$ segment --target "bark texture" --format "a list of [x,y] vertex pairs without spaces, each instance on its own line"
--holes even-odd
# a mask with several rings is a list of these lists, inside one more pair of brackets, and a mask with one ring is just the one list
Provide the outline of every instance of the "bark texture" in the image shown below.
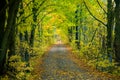
[[115,36],[114,45],[116,58],[116,61],[120,63],[120,0],[114,0],[116,5],[115,10],[115,23],[116,21],[115,28]]

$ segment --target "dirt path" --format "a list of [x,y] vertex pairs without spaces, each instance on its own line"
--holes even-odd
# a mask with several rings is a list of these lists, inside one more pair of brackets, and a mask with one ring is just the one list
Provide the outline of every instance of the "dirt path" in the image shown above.
[[68,53],[69,55],[69,52],[65,46],[61,44],[57,45],[56,45],[51,48],[49,52],[48,50],[48,53],[43,60],[43,61],[42,67],[44,68],[40,79],[45,80],[113,80],[111,79],[106,79],[108,78],[93,75],[87,72],[87,70],[85,70],[82,68],[81,68],[69,58]]

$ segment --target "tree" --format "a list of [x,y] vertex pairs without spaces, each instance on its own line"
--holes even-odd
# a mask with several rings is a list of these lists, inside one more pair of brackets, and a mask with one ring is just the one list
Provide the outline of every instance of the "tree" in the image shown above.
[[[2,50],[2,46],[1,45],[2,45],[2,41],[4,34],[5,25],[6,17],[6,9],[5,8],[7,4],[5,0],[1,0],[0,3],[0,25],[1,23],[0,27],[0,58],[3,58],[1,59],[0,60],[0,68],[1,66],[0,71],[1,72],[3,72],[3,68],[4,68],[3,64],[5,63],[5,57],[1,57],[2,56],[5,54],[1,54]],[[0,73],[1,76],[2,73]]]
[[[33,4],[32,12],[33,14],[33,20],[31,32],[30,39],[30,44],[33,48],[34,44],[35,31],[37,26],[36,22],[37,24],[37,19],[39,13],[38,12],[40,7],[44,4],[47,0],[40,1],[42,2],[38,5],[40,6],[37,6],[37,2],[34,0],[32,0]],[[38,14],[37,14],[37,13],[38,13]]]
[[112,62],[113,48],[113,33],[114,19],[114,12],[112,0],[107,0],[108,4],[107,5],[107,50],[108,56],[110,60],[110,62]]
[[101,5],[98,0],[97,1],[98,5],[101,7],[105,14],[106,16],[107,14],[107,24],[104,24],[106,23],[102,21],[98,18],[92,14],[92,13],[86,4],[85,0],[84,3],[87,9],[91,16],[99,22],[102,23],[106,28],[107,26],[107,38],[106,36],[107,40],[107,51],[108,57],[110,62],[112,62],[113,48],[113,33],[114,19],[114,11],[113,4],[112,0],[107,0],[108,4],[107,5],[107,13],[105,10]]
[[114,46],[116,58],[116,61],[120,63],[120,0],[114,0],[116,5],[115,8],[115,33]]
[[[5,25],[6,17],[6,12],[5,8],[7,4],[5,0],[1,0],[0,3],[0,25],[1,23],[0,28],[0,46],[1,44],[1,42],[3,37]],[[1,50],[1,47],[0,48]]]
[[80,15],[79,15],[81,11],[80,10],[80,5],[77,5],[77,10],[75,12],[76,25],[75,28],[76,28],[75,32],[76,36],[75,34],[75,39],[76,41],[75,42],[78,49],[80,49],[80,26],[81,28],[80,24],[80,20],[78,19],[80,19]]
[[[0,64],[1,62],[0,67],[1,67],[0,70],[1,73],[5,71],[6,65],[6,61],[7,51],[9,47],[10,41],[8,40],[12,38],[10,35],[11,30],[14,30],[15,29],[15,25],[16,21],[15,23],[16,20],[17,12],[19,4],[21,0],[17,1],[17,2],[14,0],[10,0],[8,1],[9,5],[8,8],[9,6],[8,15],[7,23],[4,34],[2,37],[1,43],[0,48],[1,46],[0,57]],[[6,8],[5,9],[6,11]]]

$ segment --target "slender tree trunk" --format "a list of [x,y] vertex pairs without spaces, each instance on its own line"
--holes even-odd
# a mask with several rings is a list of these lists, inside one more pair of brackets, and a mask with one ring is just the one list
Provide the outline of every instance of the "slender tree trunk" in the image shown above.
[[112,46],[114,45],[112,45],[113,43],[112,39],[113,41],[113,35],[112,37],[113,31],[114,20],[114,16],[113,9],[112,0],[108,0],[107,9],[108,9],[107,20],[108,20],[107,23],[107,51],[110,62],[112,62],[112,58],[113,48]]
[[80,27],[76,26],[76,39],[75,37],[76,41],[76,44],[78,49],[80,49],[80,45],[79,38],[79,28]]
[[[24,55],[25,53],[24,58],[26,63],[27,62],[26,66],[30,66],[29,61],[30,57],[29,52],[27,48],[25,48],[25,52]],[[29,44],[28,41],[29,40],[28,37],[28,32],[27,31],[23,32],[25,33],[24,37],[26,42],[27,42],[26,44]]]
[[69,42],[72,42],[72,25],[69,29],[68,27],[68,34]]
[[[25,47],[21,44],[20,49],[20,54],[22,58],[22,60],[26,62],[26,67],[29,66],[29,60],[30,56],[27,48]],[[29,37],[27,29],[25,32],[24,30],[24,36],[20,31],[19,37],[20,39],[20,43],[24,42],[26,42],[24,43],[29,45],[29,39],[28,35]],[[23,2],[22,3],[21,1],[20,6],[21,11],[19,13],[21,17],[24,13],[24,9]],[[23,20],[22,23],[23,24],[27,21],[25,20]]]
[[35,6],[37,6],[37,2],[36,4],[35,0],[32,0],[33,6],[32,10],[33,16],[33,22],[31,31],[30,40],[30,44],[32,48],[34,45],[34,39],[35,35],[36,25],[38,13],[37,13],[39,8],[48,0],[42,0],[42,1],[38,7]]
[[34,40],[35,34],[36,24],[35,24],[37,21],[37,13],[36,15],[37,11],[35,0],[31,0],[33,1],[33,6],[32,10],[33,16],[33,21],[31,33],[30,38],[30,44],[32,48],[34,45]]
[[29,38],[28,31],[23,32],[25,33],[25,39],[28,43],[29,42]]
[[120,63],[120,0],[114,0],[116,5],[115,10],[115,23],[116,21],[115,28],[115,34],[114,47],[115,51],[116,61]]
[[76,42],[75,42],[78,49],[80,49],[80,40],[79,42],[80,38],[79,40],[80,35],[79,37],[80,33],[80,29],[79,31],[80,27],[79,20],[80,15],[79,17],[79,5],[77,5],[77,10],[75,12],[76,23],[76,27],[75,32],[76,30],[75,34],[75,38]]
[[35,33],[36,25],[33,24],[32,27],[30,38],[30,46],[33,47],[34,45],[34,41]]

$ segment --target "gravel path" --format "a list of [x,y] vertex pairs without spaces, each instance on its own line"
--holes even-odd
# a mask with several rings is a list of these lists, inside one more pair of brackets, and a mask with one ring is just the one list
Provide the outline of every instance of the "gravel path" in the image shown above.
[[42,65],[44,69],[41,77],[42,80],[110,80],[112,79],[105,79],[105,78],[103,79],[103,77],[99,77],[88,73],[86,70],[82,69],[79,68],[68,56],[69,52],[64,45],[61,44],[53,46],[43,60],[43,65]]

